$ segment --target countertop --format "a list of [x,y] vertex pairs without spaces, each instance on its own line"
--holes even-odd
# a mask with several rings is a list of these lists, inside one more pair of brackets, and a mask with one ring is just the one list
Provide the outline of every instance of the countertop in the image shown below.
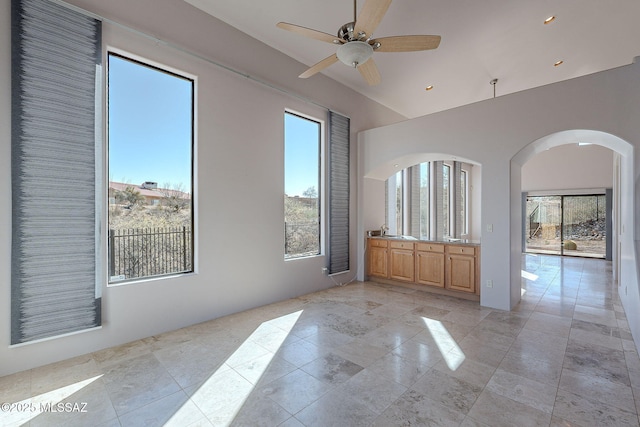
[[386,235],[384,236],[372,236],[367,238],[373,239],[394,240],[420,242],[439,243],[444,244],[465,245],[476,246],[480,246],[480,240],[460,239],[448,238],[437,240],[424,240],[418,239],[412,236],[396,235]]

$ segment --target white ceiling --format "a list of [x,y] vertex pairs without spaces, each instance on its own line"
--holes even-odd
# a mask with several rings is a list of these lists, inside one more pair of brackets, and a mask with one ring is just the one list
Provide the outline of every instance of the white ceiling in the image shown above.
[[[323,74],[409,118],[416,117],[493,97],[492,79],[497,78],[496,92],[498,96],[629,64],[640,54],[640,0],[394,0],[373,37],[427,34],[442,35],[442,42],[437,50],[406,53],[390,53],[376,52],[373,57],[383,78],[379,86],[368,86],[357,71],[338,62],[325,70]],[[344,24],[353,20],[353,1],[347,0],[184,0],[206,12],[308,66],[336,52],[336,46],[279,29],[275,24],[282,21],[333,34]],[[544,26],[543,21],[552,14],[558,18],[552,23]],[[291,73],[292,80],[305,70],[305,65]],[[553,67],[557,60],[565,61],[561,66]],[[434,85],[434,90],[426,91],[427,85]],[[365,0],[358,0],[359,11]]]

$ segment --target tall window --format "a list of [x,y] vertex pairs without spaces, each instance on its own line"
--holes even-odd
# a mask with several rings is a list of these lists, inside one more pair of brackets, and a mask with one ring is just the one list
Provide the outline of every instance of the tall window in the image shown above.
[[194,80],[163,69],[110,53],[108,57],[108,119],[109,193],[109,274],[111,283],[141,278],[188,272],[193,272],[193,202]]
[[443,186],[442,191],[443,221],[443,236],[447,237],[451,236],[451,193],[450,188],[451,166],[447,164],[443,164],[443,175],[442,180]]
[[285,226],[285,258],[291,258],[316,255],[320,253],[320,239],[321,199],[320,172],[321,122],[293,114],[285,111],[285,186],[284,190]]
[[429,204],[430,193],[430,178],[429,174],[430,172],[429,163],[421,163],[419,167],[420,179],[419,178],[420,186],[420,198],[419,202],[420,222],[420,226],[419,237],[422,239],[429,239],[430,203]]
[[464,235],[468,234],[468,205],[467,201],[468,199],[467,195],[468,191],[468,172],[463,169],[460,174],[460,190],[461,202],[459,207],[461,214],[461,218],[462,220],[460,234]]

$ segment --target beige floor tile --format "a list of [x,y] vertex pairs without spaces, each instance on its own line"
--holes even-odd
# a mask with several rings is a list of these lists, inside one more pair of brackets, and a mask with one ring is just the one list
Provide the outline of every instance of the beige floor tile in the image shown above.
[[485,389],[480,395],[469,412],[469,416],[473,419],[493,427],[511,427],[515,426],[524,427],[529,426],[536,427],[550,424],[551,414],[541,411],[530,406],[499,395]]
[[427,398],[440,404],[452,410],[466,415],[474,404],[482,389],[482,388],[455,377],[449,375],[439,370],[431,369],[410,387],[414,390],[423,395]]
[[486,387],[486,390],[527,405],[544,412],[552,414],[557,388],[554,384],[547,384],[532,380],[498,368]]
[[612,278],[610,261],[524,255],[522,268],[538,277],[535,281],[523,280],[526,291],[519,305],[509,312],[480,307],[478,303],[390,285],[354,283],[279,302],[6,377],[0,378],[0,400],[29,403],[86,401],[88,412],[80,414],[30,414],[0,413],[0,425],[84,425],[114,427],[133,425],[238,426],[372,425],[377,426],[432,425],[475,427],[536,426],[638,425],[637,409],[640,405],[640,359]]
[[361,402],[347,394],[338,391],[326,394],[298,413],[295,416],[302,424],[308,427],[341,426],[369,426],[377,416]]
[[181,389],[167,371],[151,353],[110,366],[102,377],[116,412],[121,415],[142,407],[154,401],[177,392]]
[[339,388],[340,391],[347,395],[351,396],[376,414],[380,414],[396,400],[401,395],[408,389],[406,387],[379,375],[371,370],[365,369],[352,377]]
[[332,389],[332,386],[325,383],[319,380],[307,373],[298,369],[290,374],[275,380],[263,387],[259,388],[259,391],[270,398],[281,406],[291,414],[296,414]]
[[632,388],[626,385],[609,381],[600,377],[576,372],[569,369],[564,369],[562,375],[559,385],[560,389],[588,398],[597,400],[602,403],[619,408],[632,413],[636,413],[635,403]]
[[413,390],[409,390],[398,399],[391,405],[379,416],[375,420],[372,426],[377,427],[406,426],[453,426],[458,425],[464,420],[465,415],[439,403],[431,400],[417,391]]
[[587,398],[559,388],[555,404],[553,415],[579,425],[596,426],[638,426],[638,417],[636,414],[605,404],[594,399]]

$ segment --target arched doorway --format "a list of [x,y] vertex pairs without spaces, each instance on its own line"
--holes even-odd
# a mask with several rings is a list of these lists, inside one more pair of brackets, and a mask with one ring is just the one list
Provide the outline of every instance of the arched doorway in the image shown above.
[[[616,279],[620,277],[621,271],[621,255],[624,250],[633,253],[633,146],[617,136],[604,132],[592,130],[577,129],[561,131],[542,137],[526,146],[511,159],[511,228],[514,239],[522,239],[521,224],[523,206],[520,195],[522,184],[522,166],[536,155],[548,149],[568,144],[583,143],[595,144],[611,149],[614,153],[613,201],[612,206],[613,213],[612,236],[614,275]],[[511,257],[511,287],[512,303],[520,292],[520,273],[521,253],[512,250]],[[522,247],[521,240],[518,246]]]

